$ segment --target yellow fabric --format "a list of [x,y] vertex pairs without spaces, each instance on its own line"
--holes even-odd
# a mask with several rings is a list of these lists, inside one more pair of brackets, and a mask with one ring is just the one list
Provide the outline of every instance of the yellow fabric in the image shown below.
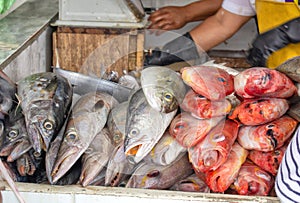
[[[300,10],[298,4],[298,0],[294,0],[294,2],[276,2],[276,0],[257,0],[255,5],[256,9],[258,26],[260,34],[270,30],[279,26],[288,21],[300,16]],[[290,44],[283,48],[272,53],[267,59],[266,66],[270,68],[275,68],[287,60],[293,57],[300,55],[300,43],[295,44]]]
[[298,6],[298,0],[295,0],[295,2],[276,2],[276,0],[256,0],[256,3],[255,8],[256,6],[257,20],[260,34],[261,33],[263,33],[276,27],[286,22],[299,16],[300,16],[300,10]]
[[287,60],[291,58],[296,56],[300,56],[300,43],[295,43],[297,44],[290,44],[272,53],[268,58],[266,64],[267,67],[270,68],[274,69],[275,68]]

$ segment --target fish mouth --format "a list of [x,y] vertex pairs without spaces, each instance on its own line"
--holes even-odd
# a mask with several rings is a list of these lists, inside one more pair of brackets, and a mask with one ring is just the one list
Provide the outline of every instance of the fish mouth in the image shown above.
[[154,145],[152,142],[148,142],[150,143],[146,143],[140,144],[142,143],[136,143],[138,144],[131,146],[133,147],[128,147],[126,151],[125,149],[125,154],[128,161],[132,164],[136,164],[138,163],[150,152]]
[[83,153],[78,153],[79,149],[74,147],[74,148],[71,149],[65,152],[62,156],[58,157],[56,161],[51,174],[52,178],[52,182],[55,183],[62,177],[66,174],[68,170],[72,167],[81,155]]
[[[86,164],[82,170],[80,177],[80,181],[83,187],[84,187],[90,184],[103,169],[105,166],[108,160],[108,158],[100,158],[96,161],[91,162],[88,164]],[[100,165],[96,163],[98,163],[103,163]]]
[[28,125],[28,135],[31,142],[33,148],[36,152],[41,153],[41,150],[47,151],[47,148],[45,143],[43,139],[42,133],[40,131],[39,126],[38,128],[39,123],[32,123]]
[[15,143],[10,143],[7,145],[1,148],[0,152],[0,156],[9,156],[12,152],[17,144],[17,142],[13,142]]
[[29,151],[32,147],[32,145],[29,140],[25,139],[18,141],[14,146],[14,148],[11,152],[9,156],[7,157],[7,161],[10,162],[12,162],[19,158],[24,154]]

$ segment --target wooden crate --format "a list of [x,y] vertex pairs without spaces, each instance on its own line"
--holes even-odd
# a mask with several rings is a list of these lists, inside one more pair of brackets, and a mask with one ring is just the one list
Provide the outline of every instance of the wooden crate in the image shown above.
[[57,27],[57,29],[53,34],[53,66],[58,66],[64,69],[85,74],[101,77],[106,73],[110,73],[112,71],[116,71],[120,77],[123,73],[123,70],[129,71],[134,70],[138,70],[142,68],[143,64],[144,36],[143,30],[135,29],[128,29],[96,28],[63,27]]

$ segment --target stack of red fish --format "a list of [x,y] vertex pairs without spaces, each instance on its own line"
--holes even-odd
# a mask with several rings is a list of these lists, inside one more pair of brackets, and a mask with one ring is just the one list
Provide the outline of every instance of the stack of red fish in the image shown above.
[[[254,67],[246,70],[234,76],[222,69],[211,66],[184,67],[181,71],[183,81],[191,87],[180,107],[183,111],[174,118],[169,128],[170,134],[174,136],[180,144],[188,149],[189,159],[199,177],[203,179],[213,192],[225,192],[229,190],[242,195],[268,195],[273,186],[276,173],[287,145],[297,125],[297,121],[290,117],[286,113],[289,107],[287,99],[295,94],[297,89],[293,82],[285,75],[275,70],[261,67]],[[239,105],[233,106],[227,96],[234,95],[238,97],[240,101]]]

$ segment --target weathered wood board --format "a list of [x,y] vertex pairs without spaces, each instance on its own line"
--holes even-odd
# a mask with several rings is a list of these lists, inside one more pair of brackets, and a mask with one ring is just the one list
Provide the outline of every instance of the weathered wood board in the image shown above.
[[143,64],[144,34],[142,30],[132,29],[119,29],[97,28],[85,28],[63,27],[58,27],[56,31],[53,34],[53,66],[59,66],[64,69],[85,74],[101,77],[106,73],[110,73],[112,71],[116,71],[120,77],[123,73],[123,71],[137,70],[142,68]]

